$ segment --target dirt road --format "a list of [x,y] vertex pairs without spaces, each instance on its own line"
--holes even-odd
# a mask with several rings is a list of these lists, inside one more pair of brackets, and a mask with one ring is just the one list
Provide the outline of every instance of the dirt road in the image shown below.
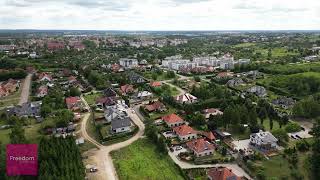
[[32,78],[32,74],[28,74],[23,82],[21,94],[19,103],[17,104],[22,105],[24,103],[28,102],[29,95],[30,91],[31,82]]
[[[134,124],[138,126],[139,130],[133,137],[125,141],[108,146],[105,146],[100,143],[96,141],[88,135],[87,131],[86,126],[90,117],[90,112],[85,114],[83,119],[81,123],[81,130],[80,130],[83,137],[88,141],[97,146],[98,150],[92,152],[91,156],[94,156],[94,162],[96,163],[95,165],[99,170],[97,174],[97,175],[99,179],[108,180],[116,180],[118,179],[116,171],[113,164],[112,158],[110,154],[113,151],[118,150],[131,144],[135,141],[142,137],[144,133],[145,127],[143,123],[133,110],[130,107],[128,110],[127,108],[127,113],[132,120]],[[84,98],[82,96],[81,98],[84,102],[87,107],[88,105]]]

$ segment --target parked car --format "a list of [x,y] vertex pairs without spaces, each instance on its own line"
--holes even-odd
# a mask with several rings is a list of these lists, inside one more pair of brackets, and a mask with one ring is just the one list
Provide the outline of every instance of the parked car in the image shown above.
[[181,146],[177,146],[175,149],[176,151],[181,150],[182,150],[182,147]]
[[97,172],[99,170],[97,168],[93,167],[94,168],[90,168],[90,172],[93,173],[93,172]]
[[293,135],[291,135],[291,138],[296,139],[298,139]]

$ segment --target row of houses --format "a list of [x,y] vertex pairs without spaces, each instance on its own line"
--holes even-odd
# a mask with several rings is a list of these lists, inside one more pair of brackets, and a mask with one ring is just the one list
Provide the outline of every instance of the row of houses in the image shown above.
[[186,124],[186,123],[182,118],[175,114],[172,114],[161,117],[161,120],[165,122],[167,126],[171,128],[174,133],[178,137],[181,142],[186,144],[186,145],[193,153],[196,157],[206,156],[209,155],[213,154],[216,148],[216,146],[211,142],[215,140],[215,139],[214,135],[210,132],[200,132],[193,129],[193,128]]
[[17,91],[17,90],[20,86],[20,81],[15,80],[13,79],[9,79],[9,80],[2,82],[0,82],[0,97],[4,97],[9,95]]

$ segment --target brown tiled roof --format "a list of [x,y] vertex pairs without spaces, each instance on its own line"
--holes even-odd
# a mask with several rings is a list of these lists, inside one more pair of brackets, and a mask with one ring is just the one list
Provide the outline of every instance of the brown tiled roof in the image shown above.
[[215,148],[216,147],[212,144],[206,141],[202,138],[200,139],[196,139],[186,143],[188,147],[192,150],[197,152],[198,153],[205,152],[203,151],[210,150],[214,150]]
[[212,168],[208,170],[208,176],[212,178],[210,179],[217,180],[241,180],[242,178],[235,175],[232,171],[233,170],[223,167],[219,167],[217,168]]
[[183,121],[183,119],[177,115],[175,114],[171,114],[169,115],[163,116],[161,119],[166,122],[171,124],[172,123],[184,122]]
[[187,125],[180,125],[182,126],[175,127],[174,126],[173,131],[177,134],[181,136],[185,136],[189,134],[197,134],[197,131],[196,131],[191,127]]

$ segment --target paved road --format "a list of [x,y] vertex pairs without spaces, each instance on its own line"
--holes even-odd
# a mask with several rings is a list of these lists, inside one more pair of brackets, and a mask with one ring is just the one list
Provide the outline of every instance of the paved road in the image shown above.
[[24,103],[28,102],[29,95],[30,91],[31,82],[32,78],[32,74],[28,74],[25,79],[22,86],[22,89],[19,103],[17,104],[22,105]]
[[[83,137],[88,141],[95,145],[96,145],[99,150],[95,153],[96,165],[96,166],[99,170],[99,176],[101,179],[108,180],[116,180],[118,179],[116,171],[113,164],[112,157],[110,156],[110,152],[117,150],[118,150],[131,144],[143,136],[145,128],[144,124],[131,108],[130,107],[127,111],[127,112],[129,116],[132,120],[134,124],[138,126],[139,130],[133,137],[125,141],[108,146],[105,146],[96,141],[88,135],[86,127],[86,125],[88,122],[90,116],[90,112],[85,114],[81,124],[81,130],[80,130]],[[84,98],[81,96],[82,101],[84,102],[87,107],[88,107],[88,105]]]

